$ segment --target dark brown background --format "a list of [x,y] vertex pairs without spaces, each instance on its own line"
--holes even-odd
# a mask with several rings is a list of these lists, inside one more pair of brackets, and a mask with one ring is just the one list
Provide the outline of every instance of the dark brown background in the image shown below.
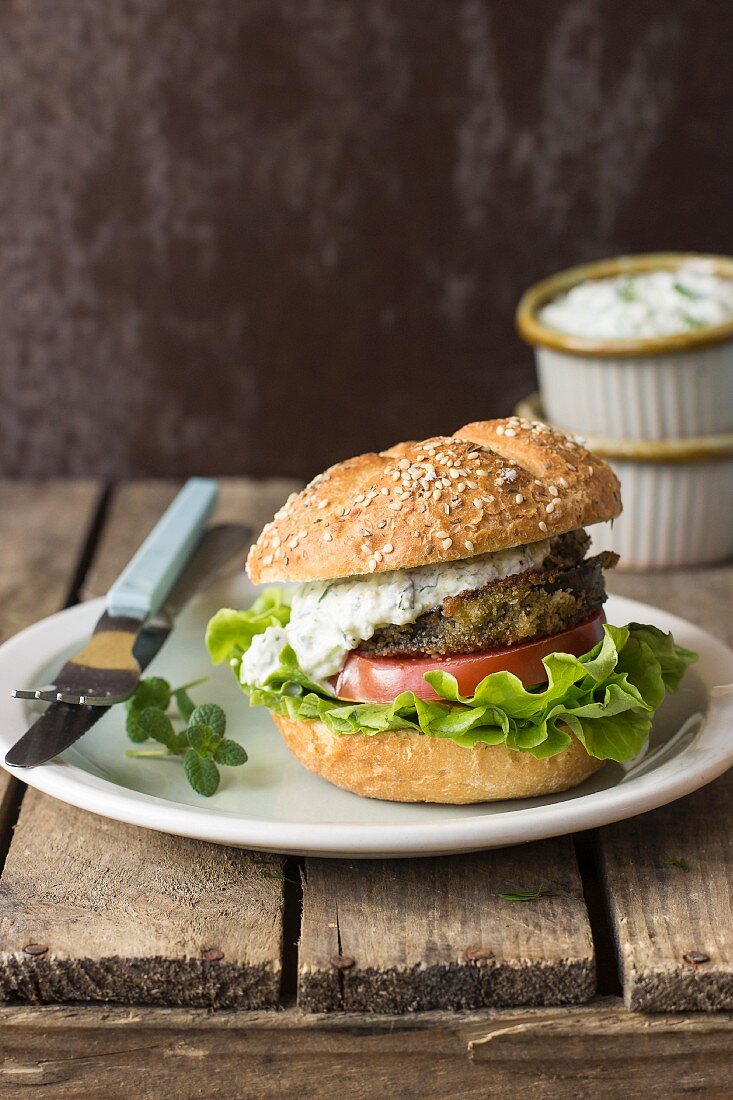
[[14,0],[0,6],[0,472],[130,474],[208,472],[311,474],[334,459],[403,438],[450,430],[469,419],[505,413],[534,385],[531,355],[513,334],[512,309],[526,284],[569,263],[624,251],[675,247],[733,252],[730,113],[733,6],[729,0],[293,0]]

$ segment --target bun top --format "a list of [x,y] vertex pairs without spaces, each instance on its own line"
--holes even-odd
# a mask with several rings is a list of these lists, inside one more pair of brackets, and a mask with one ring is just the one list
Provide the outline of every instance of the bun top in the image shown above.
[[619,482],[608,465],[585,449],[579,441],[540,422],[510,418],[470,423],[451,436],[401,443],[379,454],[369,453],[338,463],[313,479],[300,493],[291,495],[250,550],[246,569],[253,583],[331,579],[453,561],[534,542],[612,518],[621,512]]

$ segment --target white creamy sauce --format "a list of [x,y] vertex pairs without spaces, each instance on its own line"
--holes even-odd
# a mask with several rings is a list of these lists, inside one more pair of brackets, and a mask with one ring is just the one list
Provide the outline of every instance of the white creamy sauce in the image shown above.
[[255,639],[242,659],[241,681],[250,685],[259,684],[279,666],[279,656],[285,644],[292,645],[302,670],[312,679],[320,683],[338,672],[347,653],[372,636],[378,628],[391,624],[404,625],[413,622],[423,613],[439,606],[445,599],[542,565],[549,551],[552,540],[543,541],[448,564],[439,564],[333,581],[316,581],[303,584],[293,594],[290,623],[285,627],[270,627]]
[[682,265],[675,270],[662,270],[587,281],[579,284],[538,311],[538,319],[549,327],[566,334],[595,339],[610,339],[641,338],[673,334],[724,323],[733,319],[733,280],[718,276],[709,261],[697,260]]

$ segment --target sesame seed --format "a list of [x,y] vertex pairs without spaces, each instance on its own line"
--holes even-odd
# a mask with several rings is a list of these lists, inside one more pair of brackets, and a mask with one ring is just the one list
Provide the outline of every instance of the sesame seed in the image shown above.
[[317,510],[322,510],[324,508],[328,505],[329,501],[324,499],[319,502],[317,506]]
[[382,529],[387,526],[387,522],[386,520],[382,520],[377,524],[378,528]]
[[272,546],[276,548],[280,546],[281,542],[281,540],[279,536],[278,535],[274,535],[272,539]]
[[504,435],[504,428],[502,425],[498,425],[495,430],[497,435],[500,436]]
[[390,491],[388,487],[383,487],[381,490],[381,494],[385,495],[389,495],[389,491]]
[[377,565],[377,561],[373,558],[371,558],[368,563],[369,572],[375,572]]
[[302,530],[296,534],[298,539],[302,539],[306,538],[308,533],[307,530]]
[[518,505],[519,504],[523,503],[524,499],[523,495],[519,493],[517,493],[515,497],[515,501]]
[[443,504],[443,509],[446,515],[450,515],[450,505],[448,504]]
[[487,471],[483,469],[477,469],[475,472],[477,477],[481,478],[485,478],[488,477],[488,471]]
[[434,532],[435,536],[442,539],[447,537],[448,533],[445,529],[439,529]]
[[287,546],[291,549],[296,549],[299,544],[298,538],[294,538],[287,542]]
[[543,532],[547,532],[548,528],[547,529],[547,525],[543,519],[539,523],[539,527]]
[[551,496],[556,497],[558,496],[558,490],[556,486],[555,485],[551,485],[548,487],[548,491]]
[[393,552],[393,546],[391,543],[387,543],[382,547],[382,551],[385,555]]
[[363,552],[367,554],[371,554],[373,552],[372,551],[371,547],[364,543],[362,544],[361,544],[360,548]]
[[558,484],[563,488],[567,488],[568,482],[567,484],[567,480],[563,477],[559,477],[561,478],[558,478]]
[[361,532],[363,537],[369,537],[373,534],[372,533],[371,531],[365,528]]
[[263,558],[264,565],[269,566],[272,562],[272,554],[268,554]]
[[470,459],[474,459],[480,457],[479,452],[475,450],[473,450],[468,453],[467,458]]
[[[516,431],[512,428],[506,428],[505,432],[504,430],[504,435],[507,437],[515,437],[516,435]],[[498,430],[497,428],[497,432],[498,434]]]
[[398,501],[392,501],[388,506],[391,510],[398,511],[402,511],[402,504]]
[[473,501],[473,506],[478,509],[482,509],[482,501],[478,498],[474,498]]
[[442,487],[446,488],[450,488],[451,483],[449,478],[441,478],[440,481]]
[[460,477],[460,473],[459,469],[455,467],[451,467],[449,471],[450,478],[456,479]]
[[449,549],[452,545],[452,538],[446,537],[442,542],[442,548],[445,550]]
[[365,498],[365,494],[358,494],[354,499],[354,504],[363,502]]
[[472,481],[466,481],[465,484],[468,489],[475,490],[478,488],[477,483],[476,483]]
[[400,479],[400,475],[398,471],[393,471],[391,475],[392,480],[397,481]]
[[554,506],[554,502],[551,501],[546,505],[545,510],[547,513],[551,513],[553,510]]
[[398,463],[398,468],[401,470],[408,470],[410,467],[410,461],[406,458],[402,458]]
[[466,540],[464,544],[465,548],[470,552],[474,552],[474,545],[472,541],[470,540]]
[[375,550],[373,555],[374,559],[378,562],[382,562],[382,555],[380,551],[376,550]]
[[323,540],[324,542],[328,542],[332,541],[333,536],[328,532],[325,532],[323,536]]
[[465,482],[459,481],[456,486],[456,491],[460,493],[464,491],[465,487]]
[[594,469],[590,464],[587,468],[587,471],[589,475],[592,475],[594,471]]

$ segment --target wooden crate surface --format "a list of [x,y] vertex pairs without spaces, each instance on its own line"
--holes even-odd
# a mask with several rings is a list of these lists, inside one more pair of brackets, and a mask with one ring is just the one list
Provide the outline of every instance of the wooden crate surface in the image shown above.
[[[622,1073],[632,1058],[626,1042],[633,1035],[640,1066],[648,1055],[664,1060],[664,1073],[688,1092],[704,1079],[711,1089],[722,1088],[722,1065],[731,1052],[733,996],[733,783],[725,776],[703,791],[650,814],[577,837],[462,857],[403,861],[284,860],[141,831],[63,805],[0,774],[0,995],[7,1001],[0,1030],[0,1089],[54,1084],[54,1095],[115,1096],[106,1075],[123,1066],[131,1082],[151,1072],[158,1085],[187,1064],[194,1097],[200,1067],[215,1060],[217,1075],[230,1073],[233,1055],[218,1049],[232,1032],[247,1042],[259,1091],[237,1084],[231,1095],[276,1095],[265,1083],[268,1045],[293,1088],[304,1067],[286,1054],[286,1035],[296,1035],[315,1065],[330,1066],[319,1093],[298,1084],[304,1097],[349,1088],[359,1097],[350,1058],[374,1056],[376,1081],[411,1096],[397,1061],[399,1047],[441,1067],[430,1096],[455,1079],[465,1096],[481,1095],[486,1070],[495,1075],[498,1096],[511,1079],[528,1082],[546,1057],[545,1097],[562,1077],[580,1095],[608,1096],[604,1073],[581,1069],[588,1042]],[[0,483],[0,636],[6,637],[39,617],[105,589],[177,491],[171,480],[124,484],[105,494],[93,482]],[[733,567],[653,575],[612,574],[610,588],[685,616],[733,643]],[[291,481],[224,480],[219,517],[262,525],[293,487]],[[524,906],[501,900],[501,890],[542,881],[555,895]],[[94,1084],[81,1053],[89,1043],[106,1063]],[[647,1094],[655,1082],[641,1075],[627,1096]],[[52,1056],[68,1032],[72,1045],[63,1064]],[[93,1001],[151,1007],[135,1009],[91,1007]],[[685,856],[688,874],[669,864],[669,856]],[[555,1064],[558,1044],[567,1052],[564,1070]],[[213,1018],[196,1014],[196,1008],[221,1009]],[[90,1091],[70,1092],[72,1079]]]

